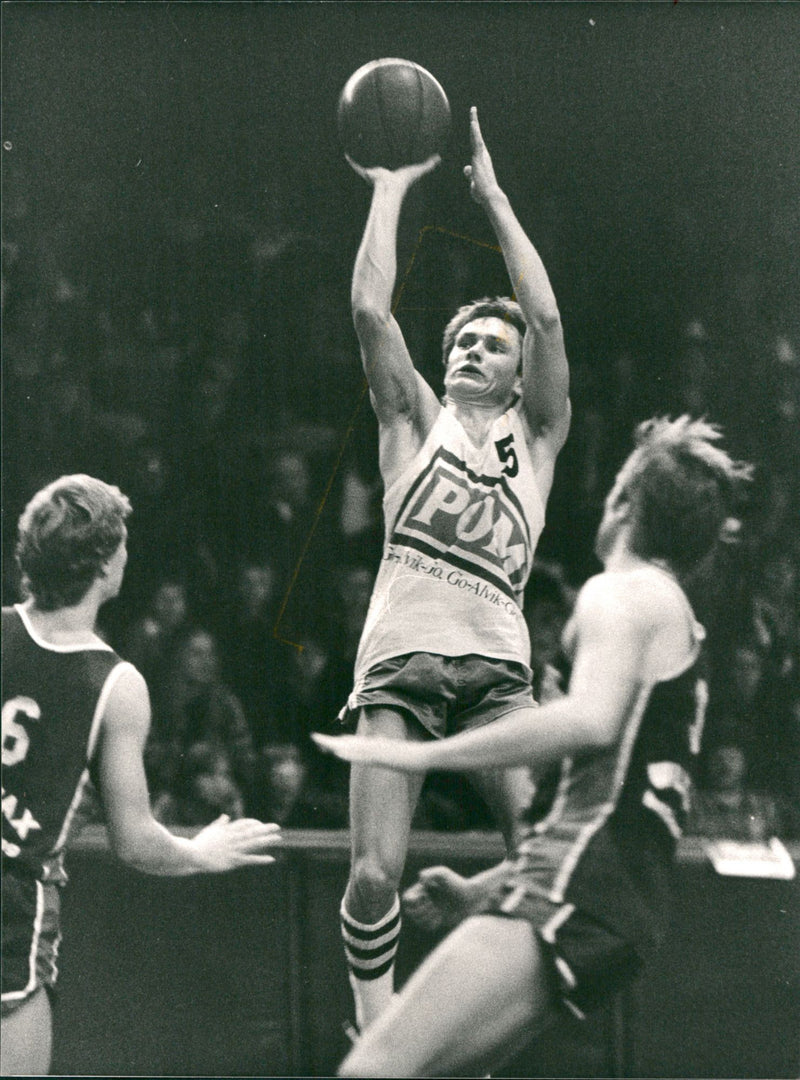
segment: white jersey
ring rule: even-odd
[[[476,448],[454,414],[443,407],[428,437],[409,466],[384,494],[385,540],[384,551],[356,659],[355,691],[366,672],[379,661],[410,652],[428,652],[451,656],[476,654],[530,665],[530,641],[522,610],[523,593],[544,521],[545,505],[536,480],[521,418],[513,407],[495,421],[483,446]]]

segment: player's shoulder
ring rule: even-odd
[[[572,416],[572,407],[571,400],[568,396],[564,399],[563,406],[558,412],[545,418],[539,415],[530,401],[521,395],[512,407],[518,415],[529,442],[540,447],[555,458],[565,443],[571,426]]]
[[[670,621],[678,615],[684,620],[688,601],[676,581],[653,567],[643,566],[635,569],[620,571],[605,571],[588,579],[580,591],[576,604],[576,615],[588,619],[621,620],[641,628],[652,627],[660,623]]]
[[[149,693],[145,679],[134,665],[124,660],[119,660],[109,673],[104,714],[104,720],[108,722],[120,718],[135,718],[146,715],[149,719]]]
[[[556,460],[566,440],[571,420],[571,411],[568,401],[565,413],[558,421],[551,424],[536,423],[531,417],[530,410],[526,408],[521,397],[509,409],[507,414],[515,419],[512,421],[518,424],[535,472],[540,473],[544,470],[553,471]]]

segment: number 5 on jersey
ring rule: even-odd
[[[516,451],[513,446],[514,436],[512,434],[503,439],[496,441],[495,445],[500,461],[505,464],[501,472],[511,478],[515,477],[519,471],[519,465]]]

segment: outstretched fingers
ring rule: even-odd
[[[473,154],[481,150],[486,149],[481,130],[476,106],[471,106],[470,111],[470,138]]]
[[[315,744],[322,750],[335,756],[346,758],[341,745],[346,736],[333,736],[312,732],[311,737]]]
[[[273,857],[264,853],[268,849],[278,846],[283,842],[279,826],[272,823],[263,823],[254,819],[240,819],[225,825],[226,838],[228,843],[239,855],[265,862],[275,861]]]

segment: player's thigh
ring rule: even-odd
[[[20,1075],[45,1075],[49,1072],[52,1042],[52,1027],[50,1001],[46,990],[41,988],[12,1012],[2,1018],[0,1029],[0,1075],[5,1077]]]
[[[469,918],[452,932],[426,959],[380,1019],[370,1027],[340,1068],[342,1076],[396,1076],[479,1075],[501,1062],[550,1020],[554,1008],[538,941],[531,925],[527,921],[483,915]]]
[[[424,774],[404,774],[396,771],[353,763],[350,776],[350,814],[351,838],[354,858],[370,854],[396,858],[398,850],[405,852],[411,822],[424,779]],[[424,731],[400,710],[378,706],[361,709],[358,724],[358,734],[379,736],[404,740],[421,740],[425,738]]]
[[[529,808],[535,789],[529,769],[525,767],[495,768],[471,772],[470,781],[486,802],[495,820],[502,831],[508,845],[512,846],[519,828],[522,814]]]

